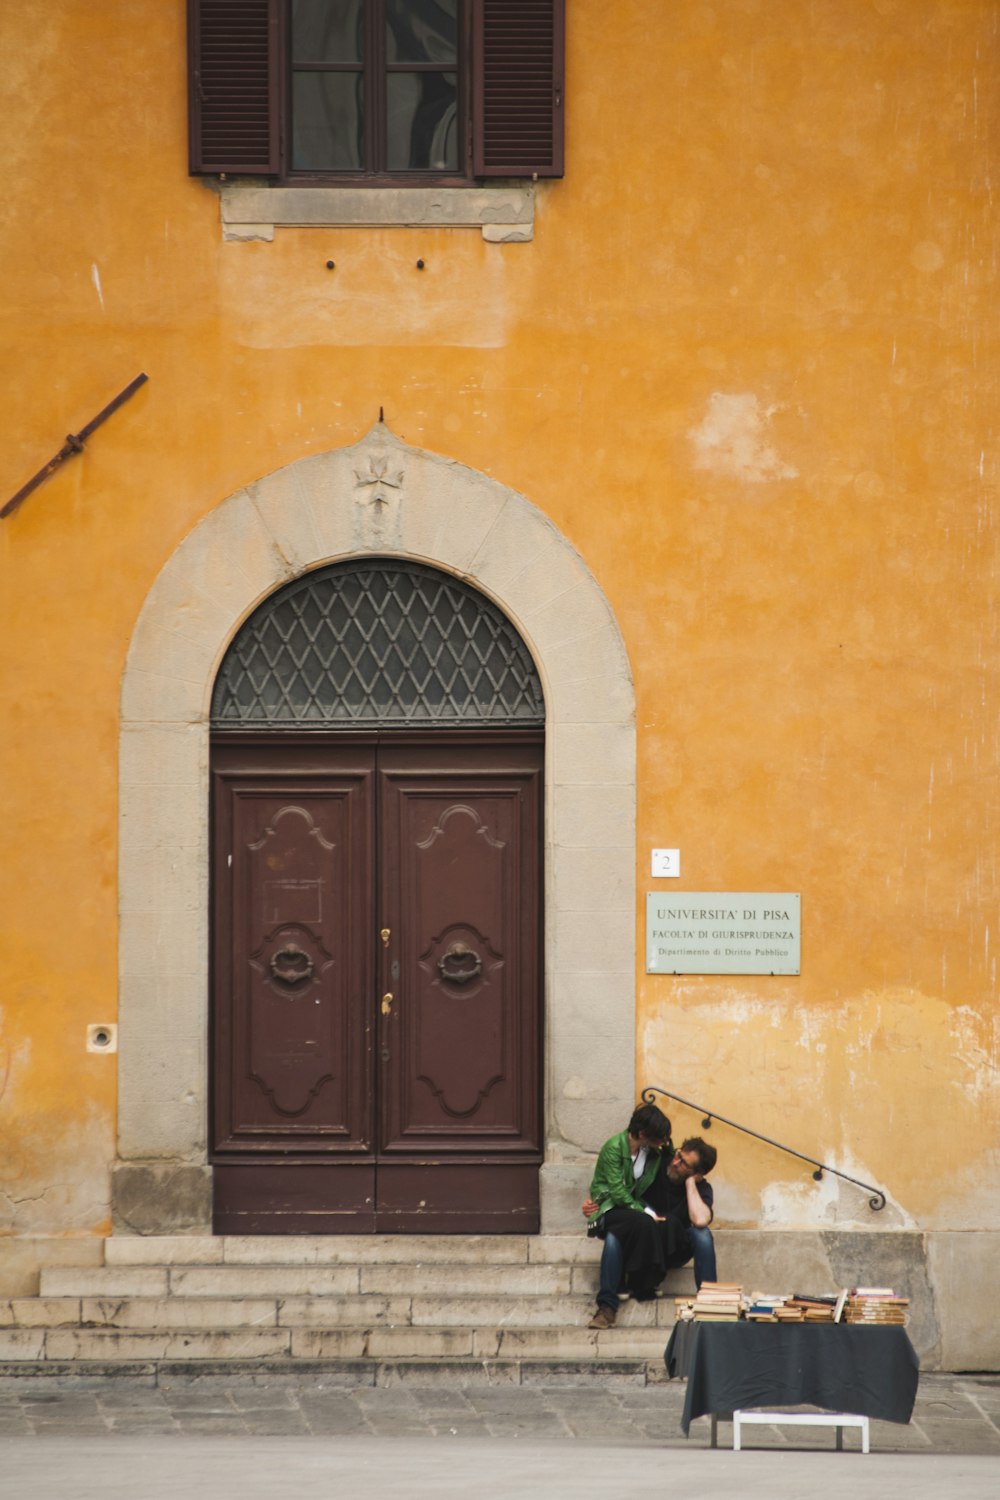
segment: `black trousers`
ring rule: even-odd
[[[636,1300],[648,1300],[654,1296],[655,1290],[671,1267],[685,1264],[692,1256],[685,1225],[677,1218],[668,1217],[660,1223],[650,1215],[625,1208],[613,1208],[603,1215],[602,1226],[605,1233],[613,1233],[622,1246],[625,1280],[624,1284]]]

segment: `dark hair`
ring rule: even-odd
[[[644,1104],[635,1109],[628,1126],[628,1132],[636,1138],[642,1132],[653,1142],[669,1143],[671,1135],[671,1122],[655,1104]]]
[[[704,1176],[709,1174],[717,1163],[717,1149],[700,1138],[696,1137],[685,1140],[680,1148],[681,1152],[692,1151],[697,1153],[699,1163],[698,1172]]]

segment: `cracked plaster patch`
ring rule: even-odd
[[[766,439],[767,426],[778,406],[762,407],[758,397],[752,393],[733,394],[716,392],[710,395],[705,414],[700,424],[688,431],[695,450],[695,467],[725,476],[738,478],[749,484],[797,477],[798,470],[783,461]]]
[[[87,1231],[107,1220],[110,1206],[107,1164],[112,1152],[112,1126],[91,1103],[82,1116],[56,1125],[53,1119],[41,1122],[31,1145],[25,1144],[0,1192],[0,1234],[45,1234]],[[46,1154],[39,1161],[32,1146],[44,1141]]]

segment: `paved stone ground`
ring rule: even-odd
[[[243,1375],[203,1373],[153,1376],[0,1376],[0,1455],[9,1439],[201,1436],[240,1437],[291,1437],[564,1440],[596,1444],[623,1444],[692,1450],[708,1446],[709,1420],[698,1420],[686,1440],[679,1425],[685,1389],[681,1382],[633,1389],[455,1384],[339,1387],[331,1379],[262,1371]],[[872,1453],[1000,1455],[1000,1376],[925,1374],[921,1378],[913,1419],[908,1426],[872,1421]],[[761,1427],[746,1431],[750,1448],[817,1450],[833,1448],[831,1429]],[[859,1433],[848,1430],[844,1439],[847,1449],[859,1446]],[[719,1444],[731,1443],[731,1427],[720,1423]],[[1000,1463],[996,1491],[1000,1495]]]
[[[348,1500],[403,1496],[410,1500],[526,1500],[632,1500],[637,1491],[697,1495],[709,1500],[840,1500],[897,1500],[996,1500],[1000,1460],[985,1456],[834,1453],[802,1450],[734,1452],[691,1449],[683,1451],[560,1440],[369,1437],[344,1438],[214,1437],[170,1437],[0,1440],[0,1491],[19,1500],[208,1500],[275,1500],[275,1496],[314,1494]]]

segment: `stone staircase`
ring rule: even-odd
[[[102,1266],[43,1266],[38,1296],[0,1300],[0,1373],[137,1370],[155,1374],[218,1370],[318,1373],[349,1385],[433,1381],[653,1383],[664,1379],[663,1354],[673,1321],[673,1293],[694,1288],[690,1269],[671,1274],[657,1302],[623,1304],[615,1329],[594,1333],[586,1325],[594,1307],[600,1245],[584,1236],[531,1236],[115,1237],[105,1240]]]

